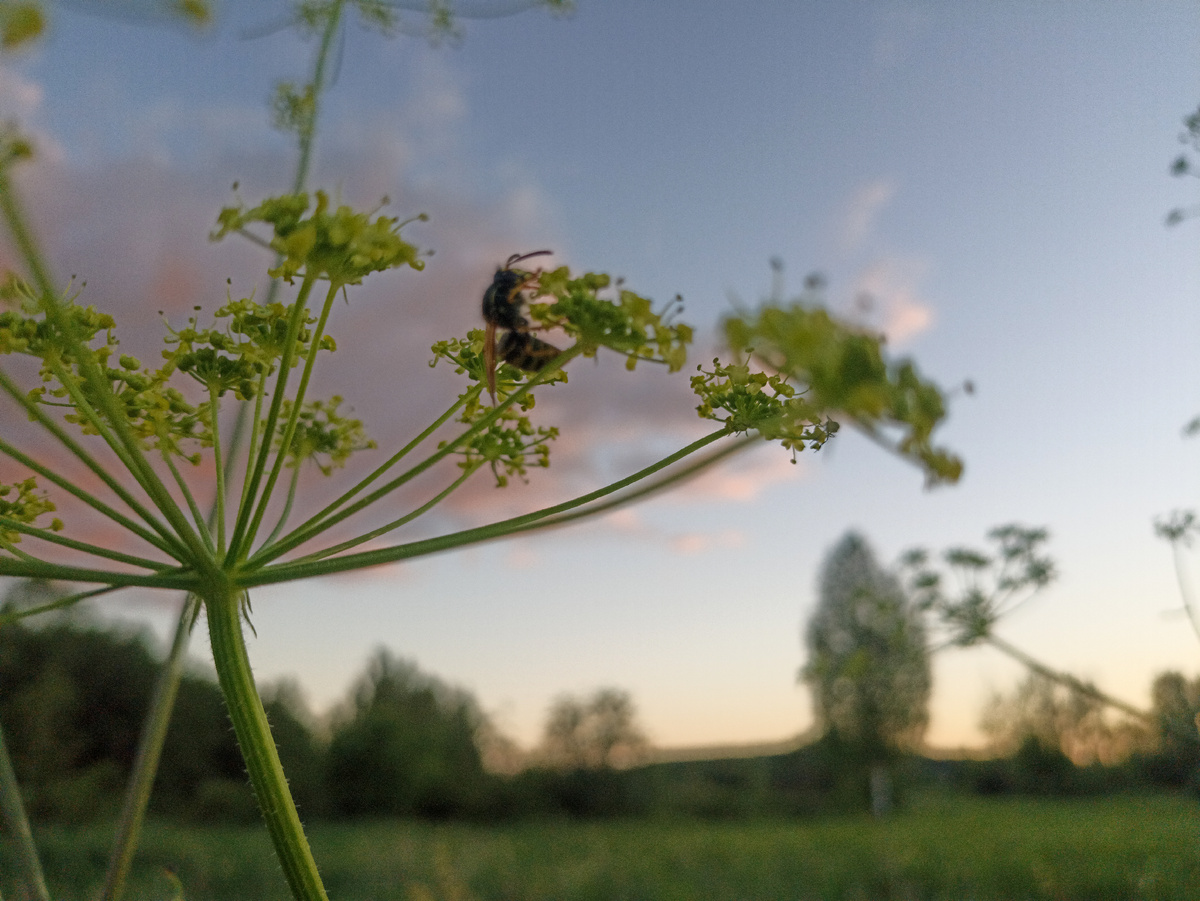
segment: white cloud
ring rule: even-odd
[[[888,178],[880,178],[860,186],[854,193],[841,217],[840,240],[843,252],[851,252],[859,248],[870,236],[882,212],[898,190],[894,181]]]

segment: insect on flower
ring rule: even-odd
[[[502,268],[498,269],[491,284],[483,294],[482,311],[486,326],[484,357],[488,389],[494,406],[496,399],[496,371],[497,348],[496,333],[498,329],[506,330],[499,344],[499,356],[505,362],[527,372],[538,372],[552,359],[560,353],[559,349],[530,334],[530,322],[521,314],[522,290],[537,280],[538,273],[513,268],[514,264],[532,257],[551,254],[550,249],[510,256]]]

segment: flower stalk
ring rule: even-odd
[[[246,601],[245,590],[227,583],[216,585],[203,595],[213,657],[220,685],[263,819],[294,898],[304,901],[328,901],[284,773],[252,673],[243,635],[242,624]]]

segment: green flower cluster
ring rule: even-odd
[[[189,375],[218,397],[231,390],[240,401],[257,397],[264,389],[264,379],[273,373],[289,344],[288,333],[292,308],[279,303],[259,304],[248,298],[229,301],[215,312],[216,321],[227,320],[221,327],[200,328],[194,315],[180,330],[170,329],[166,342],[176,348],[162,353],[168,364]],[[307,326],[315,322],[315,317],[309,315],[291,343],[291,366],[307,357],[314,333]],[[319,349],[336,350],[336,342],[330,336],[321,336]]]
[[[218,218],[219,229],[211,236],[216,241],[233,231],[255,238],[247,229],[252,223],[261,222],[273,228],[273,237],[268,240],[257,239],[280,255],[280,263],[268,273],[291,283],[302,271],[306,278],[324,278],[338,287],[358,284],[368,274],[404,265],[420,270],[425,266],[415,246],[400,238],[399,229],[413,221],[426,221],[424,214],[401,223],[397,218],[359,213],[344,204],[331,211],[328,194],[317,190],[315,207],[307,217],[310,201],[307,192],[271,198],[248,210],[240,206],[223,208]]]
[[[70,408],[63,420],[79,425],[84,434],[101,434],[101,421],[95,411],[102,408],[98,390],[111,394],[131,432],[147,447],[154,447],[167,454],[183,456],[179,441],[193,439],[204,445],[212,443],[206,406],[193,406],[178,389],[167,385],[172,366],[153,371],[144,368],[135,357],[120,354],[115,365],[109,365],[118,344],[111,315],[75,303],[75,294],[41,305],[27,284],[10,279],[2,293],[5,299],[18,301],[18,309],[0,313],[0,353],[25,355],[39,359],[42,384],[26,393],[28,404]],[[102,376],[103,386],[85,376],[87,367],[97,367]],[[189,459],[200,462],[195,454]]]
[[[21,540],[21,526],[31,526],[41,516],[56,509],[54,503],[43,493],[38,491],[35,479],[31,477],[10,485],[0,485],[0,544],[10,547]],[[53,531],[61,531],[63,527],[61,520],[55,518],[48,527]]]
[[[728,346],[740,350],[789,382],[801,385],[812,423],[838,415],[849,419],[871,436],[923,465],[930,483],[957,481],[963,469],[959,458],[932,443],[933,431],[947,415],[942,391],[933,383],[922,380],[910,359],[888,362],[883,355],[883,338],[843,324],[822,309],[795,304],[788,306],[766,306],[757,313],[732,317],[723,323]],[[889,429],[900,433],[893,441],[888,438]]]
[[[819,449],[839,428],[838,423],[822,416],[822,411],[797,393],[784,376],[762,372],[752,372],[747,364],[723,365],[715,358],[711,372],[698,365],[699,374],[691,378],[692,389],[702,399],[697,409],[701,417],[723,423],[729,434],[739,434],[755,431],[767,440],[777,440],[793,453],[793,464],[796,452]]]
[[[633,370],[639,360],[666,364],[671,372],[682,370],[686,362],[686,347],[693,339],[692,327],[670,320],[680,307],[678,303],[670,304],[662,314],[654,311],[650,300],[624,288],[618,288],[615,300],[601,297],[599,293],[611,285],[611,277],[602,273],[587,273],[572,279],[566,266],[538,275],[535,298],[552,297],[553,302],[535,302],[530,305],[530,318],[542,328],[559,328],[576,340],[581,354],[590,358],[603,346],[627,357],[626,369]]]
[[[328,477],[336,467],[341,469],[354,451],[377,448],[376,441],[367,438],[362,420],[345,417],[337,411],[343,400],[342,396],[335,395],[327,401],[316,400],[304,403],[296,416],[296,422],[288,453],[288,466],[297,467],[305,460],[311,459],[321,472]],[[285,401],[282,410],[281,422],[276,434],[276,448],[281,446],[286,425],[292,418],[292,401]]]

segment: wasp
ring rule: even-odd
[[[542,250],[523,254],[513,254],[497,272],[483,295],[482,312],[486,326],[484,358],[488,388],[494,405],[496,382],[495,376],[497,352],[502,360],[526,372],[538,372],[552,359],[559,354],[560,350],[530,333],[531,326],[520,310],[523,302],[522,290],[538,279],[538,273],[513,268],[514,264],[531,257],[550,254],[551,250]],[[497,348],[496,333],[499,328],[505,331]]]

